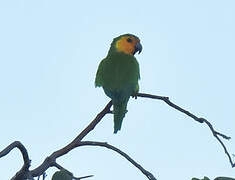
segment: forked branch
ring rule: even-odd
[[[13,143],[6,148],[0,152],[0,158],[4,156],[10,152],[15,146],[20,149],[23,156],[24,161],[24,165],[21,169],[12,179],[13,180],[19,179],[19,177],[26,177],[29,179],[32,177],[37,177],[41,175],[49,168],[56,165],[56,159],[66,154],[76,147],[81,146],[89,145],[90,146],[101,146],[113,150],[123,156],[142,172],[148,179],[152,180],[156,179],[151,173],[145,170],[142,166],[137,163],[126,154],[117,148],[109,144],[100,142],[82,141],[83,138],[94,129],[96,125],[100,122],[105,115],[111,112],[110,109],[112,104],[111,100],[105,107],[95,118],[73,141],[64,147],[56,151],[46,158],[43,163],[33,170],[29,170],[30,162],[28,156],[27,151],[23,145],[18,141]],[[190,112],[171,102],[168,97],[162,96],[151,95],[151,94],[138,93],[134,96],[136,97],[149,98],[154,99],[161,100],[173,108],[183,113],[192,118],[196,121],[200,123],[204,123],[208,126],[212,133],[215,138],[216,138],[223,148],[227,156],[232,167],[235,167],[235,165],[232,161],[231,157],[226,147],[220,138],[221,137],[229,141],[230,137],[223,134],[215,130],[210,122],[204,118],[200,118],[196,116]]]
[[[208,126],[212,133],[215,138],[216,138],[223,148],[227,156],[232,167],[232,168],[235,167],[235,163],[233,163],[232,159],[226,147],[220,138],[221,137],[227,140],[231,139],[232,138],[215,130],[210,122],[204,118],[200,118],[196,116],[190,112],[173,103],[169,100],[169,97],[162,96],[158,96],[149,94],[141,93],[137,93],[136,96],[141,97],[155,99],[164,101],[167,104],[173,108],[183,113],[192,118],[196,121],[200,123],[204,123]]]

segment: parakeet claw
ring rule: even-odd
[[[132,95],[132,99],[133,98],[137,99],[137,94],[136,93]]]
[[[106,112],[109,114],[114,114],[113,110],[108,111],[110,112]]]

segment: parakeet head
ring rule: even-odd
[[[141,53],[142,49],[142,45],[140,44],[140,40],[137,36],[130,34],[123,34],[125,35],[121,35],[113,39],[113,41],[110,48],[109,53],[116,52],[120,52],[131,55],[135,55],[136,52]]]

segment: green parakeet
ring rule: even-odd
[[[130,34],[124,34],[113,39],[112,43],[107,55],[100,63],[96,74],[95,85],[97,88],[102,86],[104,91],[106,95],[112,99],[114,119],[114,133],[121,129],[122,122],[126,112],[127,112],[127,104],[130,97],[139,91],[138,79],[140,79],[139,66],[138,62],[134,56],[136,52],[142,52],[142,46],[138,37],[134,35]]]

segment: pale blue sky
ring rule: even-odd
[[[169,96],[172,101],[198,115],[207,118],[217,130],[235,138],[235,88],[234,84],[235,50],[235,0],[204,0],[126,1],[122,0],[116,1],[84,1],[74,0],[64,1],[54,0],[48,1],[12,0],[6,1],[0,0],[0,119],[1,123],[0,132],[0,150],[15,140],[21,141],[26,147],[32,160],[32,165],[31,169],[37,167],[46,157],[72,140],[96,115],[106,104],[110,100],[104,94],[101,88],[94,88],[94,81],[96,70],[101,59],[106,56],[108,49],[113,38],[124,33],[133,33],[139,37],[143,46],[143,52],[136,56],[139,62],[141,71],[140,92]],[[206,125],[198,123],[169,107],[161,101],[140,98],[136,100],[131,99],[128,105],[128,112],[124,120],[122,129],[117,135],[113,134],[113,120],[111,115],[106,116],[100,124],[84,139],[99,141],[105,141],[123,150],[156,176],[160,180],[188,180],[194,177],[234,176],[235,170],[231,168],[222,148],[212,135]],[[114,180],[127,179],[143,180],[147,178],[127,161],[114,152],[102,148],[92,147],[81,147],[58,159],[58,162],[77,176],[94,174],[94,179],[101,180],[110,179]],[[19,151],[15,150],[0,160],[1,179],[9,179],[22,166],[22,158]],[[225,144],[231,153],[235,153],[235,141],[233,139]],[[55,168],[47,170],[48,178],[54,173]]]

